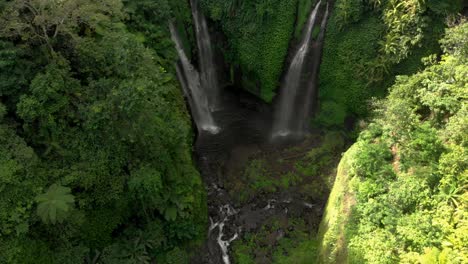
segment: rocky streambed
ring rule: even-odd
[[[254,234],[273,221],[287,222],[291,219],[302,219],[311,235],[317,231],[329,191],[329,182],[319,175],[302,175],[296,168],[301,161],[306,161],[310,150],[321,146],[323,137],[321,131],[313,131],[309,137],[300,142],[286,142],[282,144],[272,144],[269,137],[271,112],[268,106],[259,103],[245,94],[235,95],[235,100],[228,98],[224,109],[215,113],[215,117],[224,129],[216,134],[205,133],[199,134],[195,148],[197,163],[205,184],[208,196],[209,218],[210,223],[207,229],[207,241],[204,249],[190,263],[207,263],[212,264],[233,263],[232,247],[233,243],[240,243],[246,234]],[[264,242],[273,245],[289,234],[287,229],[295,228],[289,224],[276,227]],[[271,263],[271,256],[259,256],[258,263]],[[230,105],[229,101],[237,102]],[[312,186],[307,189],[303,186]]]

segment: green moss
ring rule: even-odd
[[[268,165],[265,160],[255,159],[248,164],[243,173],[241,178],[229,183],[231,188],[231,193],[236,200],[240,202],[245,202],[252,198],[259,193],[272,193],[280,189],[286,189],[295,185],[302,180],[298,175],[291,172],[278,177],[269,170]]]
[[[286,256],[286,254],[277,256],[275,263],[280,264],[288,264],[292,263],[299,264],[306,264],[315,263],[317,256],[318,243],[316,239],[312,239],[303,241],[297,245],[295,245],[293,249],[290,250]]]
[[[321,29],[319,26],[315,26],[313,29],[312,33],[312,37],[313,39],[317,39],[320,33]]]
[[[341,133],[332,131],[327,133],[323,139],[322,143],[319,147],[313,148],[301,159],[296,162],[295,166],[296,170],[306,177],[315,177],[319,176],[319,178],[326,180],[328,177],[329,168],[333,166],[336,159],[344,148],[344,139]],[[322,185],[319,187],[327,187]],[[321,190],[324,188],[320,188]]]
[[[247,233],[242,240],[237,240],[233,243],[234,263],[241,264],[266,263],[283,264],[295,263],[300,264],[315,263],[318,242],[315,237],[309,233],[308,227],[302,219],[291,218],[287,221],[281,221],[278,219],[272,219],[264,224],[261,228],[259,232],[253,233]],[[283,235],[277,232],[282,229]]]
[[[357,148],[354,146],[346,152],[339,165],[335,182],[331,192],[329,198],[324,214],[319,230],[319,238],[318,263],[346,263],[347,256],[346,224],[350,216],[351,208],[354,203],[353,193],[350,187],[348,171],[350,166],[349,163],[350,159],[355,155]]]
[[[290,1],[270,0],[266,1],[238,2],[228,2],[220,0],[203,0],[202,5],[212,19],[219,23],[228,39],[229,47],[226,56],[230,63],[241,69],[243,76],[243,88],[257,95],[265,101],[270,102],[275,95],[275,91],[278,87],[289,45],[295,29],[294,24],[296,20],[297,0]]]
[[[320,74],[320,100],[322,109],[317,119],[323,126],[343,125],[345,115],[356,115],[361,116],[367,114],[367,109],[366,100],[370,98],[377,91],[367,89],[367,81],[359,77],[362,64],[375,58],[377,55],[378,42],[385,27],[376,13],[370,13],[358,23],[350,24],[345,30],[341,31],[338,26],[340,22],[338,16],[335,12],[330,19],[327,31]]]

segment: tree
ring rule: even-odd
[[[467,243],[466,236],[468,228],[467,222],[468,184],[466,141],[466,129],[468,122],[466,115],[467,102],[466,91],[468,84],[467,49],[466,33],[468,29],[468,23],[463,22],[459,25],[446,31],[446,37],[440,42],[445,52],[439,61],[435,61],[435,55],[425,60],[429,62],[425,70],[412,75],[398,77],[387,98],[383,100],[373,121],[382,127],[382,133],[375,134],[374,138],[369,138],[370,130],[363,134],[355,145],[359,148],[349,162],[350,166],[349,175],[356,176],[350,182],[356,192],[357,202],[352,218],[358,219],[351,228],[358,230],[349,238],[349,256],[357,256],[352,263],[425,263],[431,259],[437,263],[465,263],[468,257],[465,250]],[[383,177],[387,171],[397,177]],[[389,188],[378,188],[384,184]]]
[[[69,212],[73,207],[74,197],[71,193],[71,189],[66,187],[61,186],[56,184],[52,184],[49,188],[46,193],[38,195],[35,199],[38,204],[37,213],[44,223],[48,224],[50,223],[54,225],[58,222],[58,223],[62,223],[67,217]]]
[[[109,22],[113,16],[121,17],[122,2],[118,0],[101,0],[97,1],[87,0],[16,0],[6,4],[0,18],[0,36],[14,39],[20,38],[33,45],[41,44],[45,44],[48,48],[50,52],[54,53],[57,39],[76,39],[84,27],[86,32],[95,32],[100,30],[105,22]]]
[[[160,239],[167,242],[152,245],[154,254],[164,254],[175,245],[180,246],[205,233],[206,210],[201,179],[191,159],[190,146],[192,138],[190,122],[181,92],[173,72],[163,66],[173,67],[175,52],[165,23],[174,13],[174,5],[190,20],[190,9],[187,2],[162,0],[156,2],[147,0],[127,2],[131,12],[128,31],[124,20],[122,0],[0,0],[0,263],[67,263],[63,259],[70,259],[76,263],[84,258],[67,256],[82,256],[90,252],[101,252],[120,238],[127,228],[145,232],[145,223],[158,221]],[[133,244],[133,239],[122,241],[125,249]],[[46,260],[34,259],[35,252],[39,252]],[[39,218],[47,225],[37,225]]]

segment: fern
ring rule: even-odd
[[[38,195],[35,199],[38,203],[37,212],[38,215],[45,224],[52,224],[61,223],[65,220],[68,215],[69,211],[73,208],[74,197],[71,193],[70,188],[61,186],[56,184],[51,185],[46,193]]]

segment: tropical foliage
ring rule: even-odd
[[[320,96],[321,108],[317,121],[321,126],[334,127],[342,127],[346,118],[355,118],[369,113],[366,101],[374,96],[383,97],[388,87],[392,85],[396,75],[411,74],[424,67],[420,62],[423,57],[440,52],[436,41],[441,38],[447,17],[454,16],[459,9],[462,1],[454,0],[433,1],[405,0],[338,0],[335,4],[335,8],[328,25],[320,76]]]
[[[468,64],[467,47],[468,24],[463,19],[460,24],[446,30],[446,35],[441,42],[444,53],[440,60],[433,56],[425,59],[426,69],[410,76],[399,76],[387,99],[376,102],[376,115],[368,127],[359,137],[358,141],[348,152],[343,165],[346,169],[346,175],[338,176],[337,184],[346,185],[347,198],[342,200],[354,200],[354,205],[348,211],[349,215],[344,223],[344,230],[340,231],[344,237],[347,250],[347,263],[464,263],[468,261],[466,249],[468,245],[468,190],[467,135],[468,123],[467,114]],[[334,247],[330,234],[336,231],[330,231],[323,242],[329,253],[323,255],[323,261],[333,264],[340,254],[332,251]],[[329,208],[339,207],[342,202],[337,205],[329,204]],[[344,182],[345,177],[350,178]]]
[[[267,102],[272,100],[279,85],[280,77],[283,71],[283,67],[287,54],[290,41],[293,37],[298,35],[309,13],[312,0],[294,0],[290,1],[272,0],[239,1],[233,0],[201,0],[202,5],[213,20],[219,23],[228,40],[228,48],[224,49],[226,59],[230,62],[231,66],[242,71],[242,87],[257,95]],[[296,17],[300,20],[295,25]]]
[[[43,222],[47,224],[48,223],[56,224],[56,222],[62,223],[66,218],[71,208],[73,208],[74,200],[74,196],[70,194],[71,190],[68,188],[54,184],[50,186],[46,193],[37,196],[35,200],[38,204],[37,209],[37,213],[40,217]]]
[[[190,5],[198,3],[207,17],[213,41],[220,73],[231,72],[231,79],[224,75],[220,83],[246,89],[265,102],[271,102],[276,93],[290,49],[295,46],[315,0],[127,0],[0,0],[0,264],[189,263],[192,256],[197,254],[206,235],[207,215],[206,194],[192,158],[193,135],[190,118],[173,67],[177,58],[168,27],[169,20],[176,26],[188,56],[196,64],[196,49]],[[335,0],[328,24],[320,73],[319,110],[314,122],[318,131],[299,146],[257,154],[247,159],[235,178],[221,179],[235,206],[283,192],[294,193],[297,197],[324,203],[334,178],[330,176],[350,140],[358,140],[343,156],[319,236],[315,232],[320,218],[301,219],[301,213],[287,219],[270,219],[234,242],[231,252],[235,263],[313,263],[317,260],[330,263],[468,263],[468,134],[468,22],[458,14],[462,0]],[[322,209],[303,203],[319,215]],[[353,131],[355,120],[363,120]]]
[[[15,0],[0,2],[0,263],[148,263],[155,259],[163,259],[175,249],[183,254],[189,245],[202,236],[206,219],[206,207],[199,175],[192,163],[190,149],[192,137],[190,123],[172,68],[175,55],[166,23],[170,17],[190,14],[186,1],[158,1],[159,10],[148,1],[132,1],[123,3],[119,0],[92,1],[88,0],[71,1]],[[145,20],[147,8],[155,8],[150,20]]]

